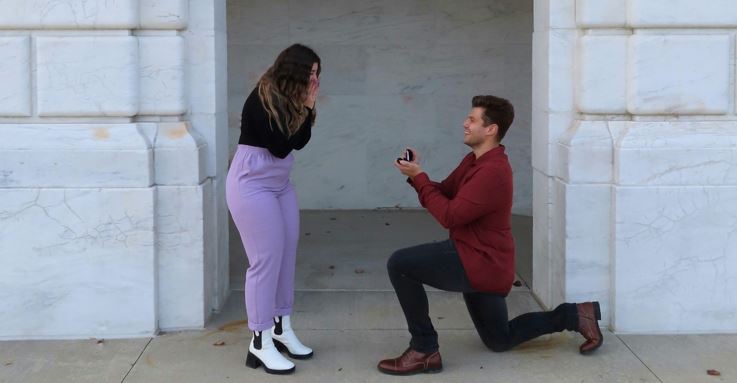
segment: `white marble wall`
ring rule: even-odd
[[[548,307],[553,307],[565,299],[565,233],[560,231],[565,214],[563,203],[564,199],[560,194],[564,189],[556,178],[559,167],[558,140],[572,124],[576,115],[574,103],[574,75],[576,38],[577,32],[575,22],[575,0],[535,0],[534,5],[533,60],[532,83],[532,133],[533,203],[533,290]]]
[[[534,289],[546,304],[594,299],[604,303],[605,322],[618,332],[737,332],[737,307],[734,302],[737,261],[731,239],[737,218],[737,90],[735,86],[737,15],[729,0],[703,0],[698,8],[687,0],[535,0],[533,44],[529,41],[530,2],[511,1],[475,2],[341,2],[328,7],[316,1],[230,2],[226,18],[226,0],[104,1],[1,0],[0,21],[0,191],[0,333],[1,339],[143,336],[165,329],[201,327],[212,309],[222,306],[228,291],[228,237],[223,192],[228,153],[237,138],[237,119],[244,96],[281,48],[298,40],[314,46],[326,61],[319,117],[312,146],[298,154],[299,164],[295,172],[303,207],[372,207],[416,204],[388,163],[404,145],[414,145],[430,155],[424,163],[431,174],[446,174],[465,150],[453,126],[459,126],[473,94],[489,92],[507,95],[518,107],[518,118],[507,139],[517,177],[517,212],[524,206],[524,190],[533,195]],[[532,169],[525,170],[524,144],[532,141]],[[226,20],[235,32],[226,38]]]
[[[243,102],[261,74],[273,61],[278,53],[291,43],[301,42],[313,47],[322,58],[324,67],[318,118],[311,143],[297,155],[293,179],[297,185],[301,207],[308,209],[374,208],[395,206],[418,207],[418,201],[390,163],[405,146],[415,146],[424,156],[423,164],[433,178],[442,179],[456,166],[468,149],[462,143],[461,124],[469,110],[471,97],[478,94],[494,94],[511,99],[516,108],[516,119],[505,140],[515,173],[514,213],[530,215],[532,211],[532,175],[530,143],[531,110],[532,0],[396,1],[383,0],[328,2],[314,1],[250,1],[228,0],[229,105],[230,147],[232,152],[237,144]]]
[[[212,224],[212,179],[207,176],[204,162],[207,143],[186,123],[170,122],[166,123],[140,123],[139,127],[152,145],[156,212],[155,218],[157,294],[158,329],[171,330],[203,327],[212,309],[212,289],[209,285],[216,279],[211,263],[215,261],[215,255],[209,248],[212,238],[207,235],[207,226]]]
[[[153,188],[119,188],[90,189],[80,188],[49,189],[45,188],[5,188],[0,191],[0,298],[4,302],[0,311],[1,326],[0,339],[119,337],[149,336],[157,330],[156,299],[155,295],[154,202]]]
[[[139,133],[135,125],[103,124],[86,125],[6,124],[0,130],[0,155],[3,159],[0,211],[0,298],[5,303],[0,311],[0,338],[81,338],[93,336],[145,336],[157,331],[156,278],[154,241],[154,188],[150,187],[153,176],[151,146]]]
[[[533,126],[544,136],[533,135],[533,165],[535,169],[534,222],[534,289],[546,304],[597,299],[604,305],[604,320],[617,332],[650,333],[737,332],[737,308],[732,297],[737,279],[737,260],[731,238],[737,212],[735,124],[735,38],[737,19],[732,2],[715,0],[702,2],[637,0],[556,0],[536,3]]]
[[[148,336],[161,329],[202,328],[211,311],[222,306],[228,291],[227,217],[221,191],[227,164],[225,17],[225,1],[151,0],[103,1],[1,0],[0,23],[0,159],[0,293],[0,339],[116,337]]]
[[[737,121],[696,122],[616,122],[611,125],[621,125],[615,149],[615,169],[619,175],[613,189],[613,249],[612,288],[616,291],[614,306],[614,327],[624,332],[737,332],[737,304],[734,300],[734,292],[737,288],[737,252],[732,238],[737,218]]]
[[[211,195],[212,183],[210,179],[196,186],[158,186],[156,192],[157,214],[156,218],[157,238],[158,275],[159,323],[160,328],[170,330],[203,327],[210,313],[209,300],[205,295],[208,290],[206,286],[208,276],[204,273],[208,260],[205,239],[205,226],[208,222],[205,209],[192,209],[192,206],[204,206],[206,197]]]
[[[75,0],[62,2],[51,0],[3,0],[0,5],[4,11],[0,15],[0,23],[3,29],[127,29],[133,29],[137,27],[139,18],[137,0],[122,0],[112,2],[108,0],[95,0],[83,1]]]
[[[225,201],[225,181],[228,164],[228,88],[227,65],[228,59],[226,29],[226,0],[189,0],[189,13],[190,17],[188,27],[184,33],[187,70],[188,77],[186,83],[188,106],[187,118],[206,144],[205,153],[206,175],[212,178],[213,186],[208,199],[204,201],[207,214],[205,219],[211,224],[204,229],[212,231],[205,233],[207,251],[209,255],[205,274],[213,277],[206,281],[205,287],[210,293],[205,295],[207,300],[206,306],[215,311],[223,306],[230,290],[229,281],[229,254],[228,213]]]
[[[553,286],[563,294],[553,296],[552,302],[571,301],[577,302],[595,300],[601,302],[603,323],[608,325],[611,312],[611,261],[610,256],[612,211],[612,181],[614,176],[612,166],[613,151],[615,128],[603,121],[579,121],[560,137],[558,148],[558,168],[556,180],[558,187],[558,197],[564,206],[554,206],[554,218],[552,242],[561,243],[551,257],[562,265],[552,272]]]
[[[140,68],[139,75],[139,115],[181,115],[187,111],[184,88],[184,42],[181,36],[142,36],[138,38]],[[154,78],[158,81],[150,81]]]
[[[0,73],[5,74],[5,80],[7,81],[0,91],[0,114],[7,116],[29,116],[31,112],[31,93],[30,40],[28,36],[15,36],[5,37],[0,37]]]

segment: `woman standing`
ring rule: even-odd
[[[292,311],[296,254],[299,232],[299,212],[294,187],[289,179],[294,160],[292,150],[304,148],[311,136],[311,128],[316,118],[315,103],[319,88],[320,58],[311,48],[296,43],[280,53],[274,63],[261,78],[243,106],[239,144],[229,170],[226,182],[226,196],[227,204],[240,235],[249,261],[249,266],[246,273],[245,297],[249,329],[254,331],[245,365],[256,368],[262,365],[267,373],[286,374],[294,372],[294,364],[279,353],[285,350],[291,358],[306,359],[313,355],[312,350],[301,343],[291,328],[290,316]]]

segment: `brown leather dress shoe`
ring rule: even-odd
[[[580,346],[580,354],[589,354],[601,346],[603,342],[603,336],[598,323],[601,318],[600,307],[599,302],[584,302],[586,303],[576,304],[579,322],[577,331],[584,336],[587,341]]]
[[[436,373],[442,371],[442,360],[439,351],[427,354],[418,352],[408,348],[399,358],[382,360],[378,365],[378,370],[386,374],[399,375],[410,375],[420,373]]]

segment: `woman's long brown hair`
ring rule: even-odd
[[[272,120],[276,122],[277,128],[289,138],[299,130],[307,115],[304,105],[309,88],[311,70],[314,63],[318,64],[318,76],[321,70],[321,64],[319,56],[310,48],[300,44],[294,44],[280,53],[273,64],[264,74],[258,82],[258,94],[261,101],[270,118],[270,128],[275,129],[271,126]]]

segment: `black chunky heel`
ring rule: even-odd
[[[268,368],[260,359],[249,351],[246,360],[246,366],[255,369],[262,366],[267,373],[269,374],[282,375],[286,375],[294,373],[295,367],[285,370],[276,370]]]
[[[246,360],[246,366],[255,369],[261,366],[263,364],[262,363],[258,357],[257,357],[249,351]]]

